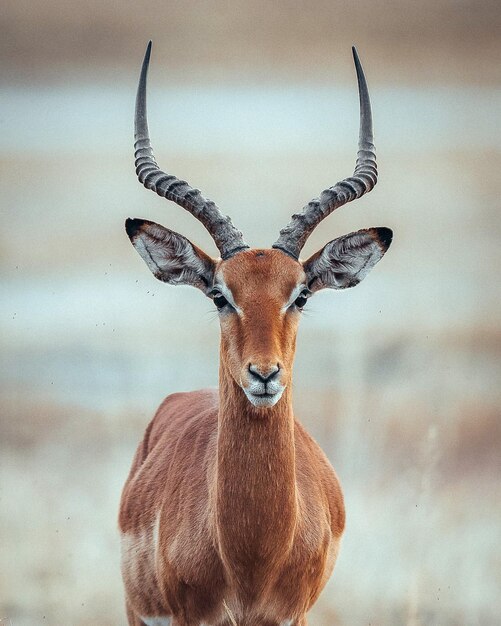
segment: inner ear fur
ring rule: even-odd
[[[370,271],[383,256],[391,244],[393,233],[389,228],[381,227],[360,230],[340,237],[331,241],[303,263],[304,270],[307,276],[308,286],[311,291],[315,292],[324,288],[343,289],[357,285]]]
[[[125,223],[126,231],[134,247],[146,263],[156,278],[164,282],[175,285],[191,285],[200,289],[206,294],[211,289],[216,265],[216,261],[192,243],[185,237],[158,224],[147,220],[128,218]]]

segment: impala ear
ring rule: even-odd
[[[127,218],[125,225],[127,233],[134,247],[146,263],[156,278],[167,283],[177,285],[181,284],[194,286],[200,289],[206,294],[212,286],[215,267],[215,261],[183,236],[160,225],[146,220]]]
[[[362,230],[342,236],[333,240],[303,263],[304,270],[307,276],[308,287],[313,293],[323,288],[342,289],[357,285],[370,271],[383,256],[391,244],[393,233],[389,228],[372,228]]]

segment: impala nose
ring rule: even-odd
[[[256,378],[259,381],[265,383],[271,382],[278,374],[280,370],[280,366],[278,363],[270,367],[264,368],[252,363],[248,365],[248,369],[252,377]]]

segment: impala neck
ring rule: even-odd
[[[220,399],[217,454],[217,474],[215,500],[217,537],[225,565],[241,586],[258,592],[269,580],[269,574],[288,556],[295,531],[297,511],[294,434],[294,420],[292,411],[290,385],[286,389],[282,397],[273,408],[261,409],[253,407],[242,390],[235,382],[222,362],[220,369]]]

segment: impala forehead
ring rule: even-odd
[[[215,276],[214,284],[222,286],[229,290],[233,298],[237,304],[243,304],[248,297],[254,298],[258,294],[271,296],[279,302],[287,302],[290,298],[292,293],[306,283],[306,276],[301,264],[281,251],[273,249],[251,249],[239,253],[230,259],[221,262]]]

